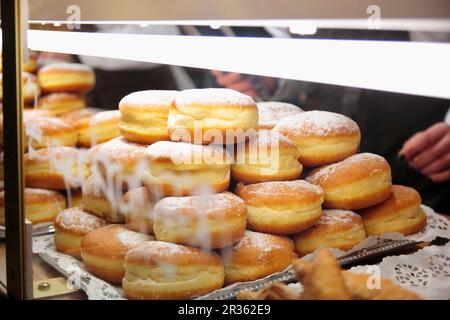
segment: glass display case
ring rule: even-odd
[[[75,254],[62,255],[54,248],[55,216],[65,209],[86,206],[89,177],[99,177],[107,202],[97,204],[97,217],[105,210],[121,212],[129,209],[123,197],[126,191],[149,186],[141,181],[153,164],[135,165],[136,170],[127,177],[118,178],[126,169],[115,170],[116,162],[99,162],[99,168],[92,168],[96,152],[108,143],[109,160],[138,151],[124,146],[128,137],[122,123],[128,121],[118,110],[120,100],[131,92],[149,89],[182,91],[197,88],[224,87],[245,93],[255,103],[275,100],[296,105],[308,112],[315,109],[345,114],[361,127],[361,144],[354,149],[381,154],[389,163],[394,183],[414,186],[420,193],[423,203],[433,207],[440,215],[427,207],[428,221],[446,221],[449,178],[444,178],[445,168],[425,167],[412,171],[409,157],[397,158],[410,137],[444,120],[450,105],[450,3],[444,0],[420,1],[335,1],[242,0],[220,1],[191,0],[182,2],[157,0],[147,1],[111,1],[1,0],[2,39],[2,187],[0,202],[5,218],[0,229],[0,291],[15,299],[67,297],[77,299],[123,298],[107,280],[108,288],[101,294],[93,293],[102,282],[86,283],[86,271],[81,262],[72,265],[72,269],[63,267]],[[403,238],[394,240],[384,250],[402,249],[416,245],[422,238]],[[293,280],[291,270],[270,280],[271,273],[284,271],[285,267],[257,277],[274,281]],[[156,140],[134,139],[143,148],[158,140],[171,140],[165,136]],[[144,125],[150,127],[159,125],[135,113],[132,121],[149,121]],[[231,186],[224,189],[233,191],[241,180],[232,174]],[[174,185],[183,185],[183,177],[174,174],[170,179]],[[318,164],[308,165],[304,162],[302,179]],[[275,123],[279,117],[274,110],[266,120]],[[124,223],[113,213],[107,223]],[[73,72],[67,84],[58,78]],[[201,179],[220,174],[217,168]],[[361,256],[352,255],[349,260],[356,264]],[[150,193],[153,202],[164,196]],[[139,236],[149,240],[152,236],[141,232]],[[245,111],[231,115],[238,119]],[[357,213],[369,206],[354,208]],[[148,199],[141,193],[138,200]],[[72,86],[78,79],[83,83]],[[327,206],[334,209],[350,208]],[[261,231],[252,225],[252,231]]]

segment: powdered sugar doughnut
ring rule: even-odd
[[[309,229],[294,236],[294,240],[297,252],[301,257],[322,247],[329,248],[337,248],[345,251],[350,249],[366,238],[366,236],[361,217],[357,214],[351,211],[337,210],[324,210],[322,216],[318,222]]]
[[[131,249],[127,254],[125,258],[125,274],[122,283],[123,288],[128,298],[135,299],[190,299],[213,291],[222,287],[224,280],[224,267],[218,255],[214,252],[209,252],[196,248],[159,241],[148,241]]]
[[[75,122],[74,126],[78,132],[78,145],[82,147],[90,147],[94,145],[108,141],[120,136],[119,123],[121,115],[119,110],[112,110],[110,111],[104,111],[96,114],[89,118],[81,119]]]
[[[57,115],[59,115],[76,110],[82,109],[86,107],[85,101],[77,95],[72,93],[52,93],[47,95],[40,98],[38,104],[38,108],[41,109],[53,111]]]
[[[147,90],[132,93],[126,96],[120,101],[119,106],[121,114],[120,130],[123,136],[132,141],[142,143],[146,143],[150,144],[162,140],[170,140],[167,128],[167,122],[169,111],[174,102],[177,91],[165,90]]]
[[[193,89],[181,91],[176,97],[174,105],[170,109],[168,120],[168,129],[172,141],[181,141],[202,144],[207,144],[212,142],[218,144],[232,144],[236,142],[243,142],[249,136],[243,133],[248,130],[252,132],[256,130],[258,126],[258,111],[256,104],[252,98],[246,95],[230,89],[223,89],[211,88],[209,89]],[[227,137],[227,130],[229,134]]]
[[[57,146],[66,146],[71,147],[76,145],[78,138],[76,128],[70,124],[57,118],[47,117],[32,117],[30,118],[26,118],[24,122],[27,142],[31,147],[33,149],[39,149]]]
[[[352,120],[346,116],[335,113],[323,111],[307,111],[281,120],[274,128],[294,142],[297,146],[300,154],[299,161],[306,166],[318,166],[328,164],[342,160],[358,151],[360,140],[360,131],[358,125]]]
[[[366,208],[384,201],[390,196],[392,183],[391,180],[391,170],[389,165],[385,159],[381,156],[369,153],[362,153],[351,156],[340,162],[319,168],[311,172],[305,179],[314,184],[321,186],[325,192],[325,199],[324,206],[328,208],[352,210]]]
[[[231,284],[237,282],[252,281],[269,275],[276,272],[282,271],[289,266],[294,257],[293,248],[294,246],[292,241],[286,237],[250,231],[246,231],[242,239],[233,246],[222,250],[221,255],[225,268],[225,284]]]
[[[121,283],[125,273],[124,266],[124,258],[128,251],[139,244],[151,240],[155,240],[151,236],[135,232],[127,229],[120,225],[110,225],[98,228],[86,234],[81,241],[81,256],[86,267],[86,269],[96,276],[106,281],[114,283]]]
[[[91,67],[87,65],[75,63],[54,63],[45,66],[38,71],[38,81],[43,91],[47,93],[54,92],[84,92],[89,91],[95,86],[95,75]]]
[[[96,229],[107,225],[107,222],[101,218],[88,213],[77,207],[62,210],[58,215],[55,222],[55,245],[57,250],[63,253],[71,255],[77,258],[81,258],[80,251],[80,243],[85,234]]]
[[[233,194],[228,192],[218,194],[205,196],[175,197],[170,197],[164,198],[157,203],[154,208],[154,223],[153,228],[157,240],[189,245],[208,249],[213,248],[221,248],[231,245],[240,239],[243,235],[245,231],[246,225],[247,212],[245,204],[240,198]]]

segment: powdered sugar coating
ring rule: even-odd
[[[362,164],[364,164],[365,169],[370,171],[369,176],[382,172],[382,168],[386,165],[386,160],[382,157],[378,155],[370,153],[361,153],[349,157],[340,162],[328,165],[314,171],[304,179],[310,182],[322,184],[334,179],[336,174],[341,171],[345,171],[350,170],[356,166]]]
[[[145,109],[155,107],[161,108],[162,107],[167,107],[167,111],[174,101],[178,91],[172,90],[145,90],[131,93],[121,99],[119,103],[119,108],[126,104],[131,105],[138,108]]]
[[[116,238],[124,245],[127,246],[132,246],[136,245],[145,241],[153,240],[154,238],[148,235],[140,233],[125,229],[119,229],[115,234]]]
[[[273,128],[280,120],[292,115],[298,114],[303,112],[302,109],[292,104],[288,103],[272,101],[266,102],[259,102],[257,103],[259,118],[259,126],[266,128]]]
[[[245,189],[246,197],[250,198],[255,197],[267,197],[271,198],[275,195],[283,196],[282,195],[298,197],[305,193],[314,194],[318,196],[323,196],[323,191],[321,187],[308,182],[304,180],[294,180],[292,181],[277,181],[263,182],[244,186],[240,186],[237,188]]]
[[[47,133],[59,133],[62,131],[75,131],[75,128],[70,124],[62,120],[57,118],[47,117],[28,117],[24,120],[25,124],[26,132],[38,130],[43,131]]]
[[[26,196],[29,195],[38,195],[45,196],[50,198],[55,197],[62,197],[61,193],[57,192],[59,191],[45,189],[37,188],[25,188],[25,192]]]
[[[82,100],[77,94],[69,93],[58,92],[56,93],[52,93],[44,96],[40,98],[40,103],[56,103],[64,101],[72,101],[70,100],[82,101]]]
[[[89,66],[84,64],[76,63],[64,63],[60,62],[62,63],[54,63],[47,65],[43,67],[39,70],[39,73],[41,73],[49,71],[61,71],[59,70],[66,71],[76,71],[89,72],[93,72],[93,69]]]
[[[65,210],[59,213],[56,219],[56,224],[61,226],[61,227],[69,229],[79,233],[84,234],[96,229],[107,225],[108,224],[105,220],[101,218],[88,213],[80,209],[81,208],[73,207]]]
[[[97,150],[95,154],[94,158],[100,160],[106,160],[116,162],[120,162],[131,157],[135,157],[144,156],[146,150],[146,146],[128,141],[123,137],[118,137],[102,144]]]
[[[325,225],[346,224],[350,223],[352,224],[357,220],[361,220],[360,216],[354,212],[346,210],[340,210],[333,209],[329,210],[323,210],[323,213],[320,219],[317,223],[317,225]]]
[[[118,110],[112,110],[108,111],[103,111],[96,114],[92,117],[90,118],[89,123],[92,126],[111,121],[119,121],[120,119],[120,111]]]
[[[233,250],[238,250],[246,248],[253,248],[259,251],[268,253],[275,249],[284,249],[283,245],[276,241],[273,240],[279,236],[246,230],[244,235],[239,242],[234,245]]]
[[[240,216],[246,213],[244,202],[240,198],[233,194],[228,192],[218,194],[197,196],[175,197],[168,197],[164,198],[157,203],[154,208],[154,215],[162,215],[167,218],[170,217],[179,217],[184,213],[194,213],[203,216],[209,216],[216,215],[220,217],[226,211],[233,212],[236,216]]]
[[[130,250],[129,255],[136,256],[145,256],[146,261],[151,261],[155,257],[162,255],[176,256],[184,254],[189,253],[188,248],[182,245],[175,244],[167,242],[161,241],[148,241],[150,242],[145,242],[137,246]]]
[[[183,163],[194,163],[198,160],[200,162],[207,162],[211,163],[213,161],[218,164],[221,163],[231,163],[231,157],[222,146],[214,145],[200,145],[181,142],[159,141],[147,147],[147,154],[150,160],[153,161],[160,159],[169,159],[174,163],[178,164]]]
[[[352,135],[359,134],[360,132],[359,128],[355,121],[343,115],[326,111],[308,111],[296,115],[290,116],[282,120],[273,128],[290,137],[294,137],[298,138],[312,136],[322,137],[322,136],[345,135]]]
[[[175,101],[175,105],[182,107],[193,104],[207,106],[212,106],[219,105],[223,107],[226,106],[231,106],[252,107],[256,108],[256,104],[253,99],[249,96],[239,92],[231,89],[221,88],[209,88],[207,89],[190,89],[181,91],[179,95],[177,95]]]

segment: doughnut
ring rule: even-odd
[[[154,222],[153,229],[157,240],[199,247],[206,249],[215,249],[229,246],[237,242],[244,234],[246,226],[247,211],[244,203],[240,198],[233,194],[228,192],[206,196],[172,197],[167,197],[157,202],[154,208]]]
[[[74,125],[76,121],[81,120],[79,119],[89,118],[93,116],[97,113],[103,110],[95,108],[82,108],[84,109],[79,109],[72,111],[67,112],[58,116],[58,118],[63,120],[73,125]]]
[[[74,207],[62,211],[57,215],[55,223],[55,246],[58,251],[73,256],[77,258],[81,258],[80,251],[80,244],[83,237],[91,231],[107,225],[107,222],[103,219],[90,214],[78,207]]]
[[[159,241],[147,241],[129,250],[125,258],[125,275],[122,282],[122,286],[127,297],[133,299],[162,299],[166,300],[183,299],[189,299],[206,294],[222,287],[224,282],[224,267],[218,255],[213,252],[206,252],[196,248]]]
[[[119,123],[121,115],[119,110],[112,110],[110,111],[106,111],[100,112],[89,118],[81,119],[75,122],[74,126],[78,132],[78,145],[82,147],[90,147],[97,144],[105,142],[120,136]]]
[[[242,142],[246,140],[247,136],[254,133],[258,126],[258,110],[256,104],[252,98],[239,92],[229,89],[223,89],[212,88],[208,89],[191,89],[182,91],[176,95],[175,101],[170,110],[168,118],[168,129],[172,141],[177,141],[190,142],[200,144],[208,144],[212,142],[216,144],[232,144],[236,142]],[[251,132],[246,135],[246,131]]]
[[[198,145],[180,142],[161,141],[151,145],[147,149],[147,156],[150,162],[149,169],[142,175],[142,181],[150,190],[161,189],[165,196],[174,196],[195,195],[209,193],[218,193],[224,191],[228,188],[230,179],[230,164],[231,160],[229,154],[220,146],[210,146]]]
[[[282,271],[288,267],[294,257],[294,246],[292,241],[286,237],[275,235],[255,232],[247,230],[241,240],[232,246],[222,250],[221,255],[225,268],[225,284],[227,285],[238,282],[252,281],[267,276],[276,272]]]
[[[421,202],[420,194],[412,188],[399,185],[393,185],[391,191],[391,195],[386,201],[372,207],[364,209],[359,212],[362,218],[367,235],[378,235],[389,232],[398,232],[404,235],[410,235],[418,232],[425,228],[427,221],[427,216],[420,206]]]
[[[58,116],[66,113],[85,108],[86,104],[84,100],[80,98],[77,94],[69,93],[52,93],[44,96],[39,99],[37,108],[46,110],[50,110],[54,112]]]
[[[131,230],[152,235],[154,234],[153,227],[153,207],[157,200],[157,196],[149,192],[149,190],[145,187],[140,187],[129,191],[124,195],[122,201],[124,208],[125,223],[127,228]]]
[[[76,145],[78,139],[77,132],[74,126],[57,118],[47,117],[32,117],[24,120],[25,132],[28,143],[33,149],[40,149],[55,146],[67,146],[71,147]]]
[[[53,222],[60,211],[66,208],[66,199],[62,194],[56,191],[41,189],[25,188],[24,192],[25,196],[25,216],[32,224],[36,224],[46,222]],[[4,225],[5,212],[4,195],[4,191],[0,191],[0,225]]]
[[[122,182],[124,186],[129,188],[141,186],[141,177],[148,166],[148,161],[146,158],[146,145],[139,144],[128,141],[123,137],[117,137],[107,142],[103,143],[97,148],[93,157],[93,171],[97,170],[104,176],[106,180],[111,180],[118,184]]]
[[[42,188],[56,190],[65,190],[66,187],[73,188],[80,188],[85,179],[89,174],[87,153],[77,149],[69,147],[53,147],[38,150],[33,152],[29,152],[24,155],[25,183],[27,187]]]
[[[381,156],[369,153],[361,153],[350,157],[340,162],[319,168],[311,172],[305,179],[314,184],[321,186],[325,192],[325,199],[324,206],[328,208],[353,210],[365,208],[379,203],[384,201],[390,196],[392,183],[391,180],[391,170],[387,161]]]
[[[273,101],[269,101],[265,102],[258,102],[257,105],[259,117],[258,129],[263,129],[270,130],[274,128],[279,121],[290,116],[298,114],[303,112],[303,110],[295,105],[288,103]]]
[[[113,224],[98,228],[87,233],[82,239],[80,245],[81,256],[86,269],[94,275],[103,280],[117,284],[121,283],[125,273],[124,266],[124,259],[128,251],[139,244],[154,239],[153,237],[129,230],[120,225]]]
[[[354,154],[358,152],[361,134],[359,128],[356,122],[343,115],[324,111],[309,111],[294,115],[281,120],[274,128],[291,140],[297,145],[300,154],[299,160],[303,165],[312,167],[334,163]]]
[[[167,127],[167,122],[169,111],[174,102],[177,91],[167,90],[148,90],[131,93],[120,100],[119,107],[121,114],[121,119],[119,127],[122,135],[131,141],[150,144],[162,140],[170,140]]]
[[[87,211],[97,216],[104,218],[109,222],[118,223],[124,223],[124,216],[121,211],[120,202],[122,195],[122,190],[121,186],[116,187],[116,186],[110,184],[98,175],[90,175],[87,179],[83,187],[82,198],[83,208]]]
[[[86,92],[91,90],[95,84],[95,75],[91,67],[83,64],[73,63],[54,63],[42,67],[38,72],[38,80],[43,92],[47,93],[60,92]]]
[[[310,227],[318,221],[322,214],[322,204],[324,200],[324,191],[319,187],[303,180],[296,180],[294,181],[281,181],[265,182],[247,185],[238,184],[236,190],[236,194],[243,199],[246,204],[248,213],[248,225],[251,230],[262,232],[278,234],[288,234],[300,232]]]
[[[231,167],[231,176],[234,181],[246,183],[247,184],[267,181],[294,180],[300,177],[304,166],[297,161],[299,153],[297,147],[292,141],[274,131],[263,130],[259,130],[256,136],[250,138],[245,144],[240,144],[236,146],[235,160]]]
[[[37,82],[36,76],[30,73],[26,72],[22,72],[22,93],[24,104],[30,104],[34,102],[40,96],[41,90]],[[1,72],[0,75],[0,101],[4,100],[3,99],[3,77]]]
[[[351,249],[365,239],[366,235],[361,217],[357,214],[351,211],[337,210],[323,210],[322,216],[318,222],[309,229],[295,235],[293,237],[297,253],[301,256],[303,256],[312,252],[321,247],[331,248],[335,248],[346,251]]]

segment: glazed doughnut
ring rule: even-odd
[[[147,241],[131,249],[125,257],[125,276],[122,282],[122,286],[128,298],[135,299],[190,299],[213,291],[222,287],[224,280],[224,267],[218,255],[213,252],[206,252],[196,248],[159,241]]]
[[[303,166],[297,161],[299,153],[297,147],[293,142],[275,131],[259,130],[256,136],[249,139],[244,145],[240,144],[236,146],[235,160],[231,167],[231,176],[234,181],[249,183],[255,183],[267,181],[294,180],[301,176]]]
[[[25,188],[24,192],[25,196],[25,216],[32,224],[36,224],[46,222],[53,222],[60,211],[66,208],[66,199],[62,194],[56,191],[41,189]],[[4,225],[4,216],[5,212],[4,201],[4,191],[0,191],[0,225]]]
[[[245,141],[248,135],[244,134],[248,129],[252,135],[258,126],[258,110],[256,104],[252,98],[246,95],[230,89],[212,89],[193,89],[181,91],[175,98],[175,103],[170,110],[168,120],[168,129],[172,141],[181,141],[202,144],[207,144],[211,143],[220,144],[231,144]],[[230,136],[229,133],[235,134]]]
[[[82,184],[89,174],[87,153],[77,149],[69,147],[52,147],[30,152],[24,155],[25,183],[27,187],[42,188],[56,190],[64,190],[68,187],[73,188],[80,188]]]
[[[54,63],[45,66],[38,71],[38,80],[43,92],[49,93],[54,92],[84,92],[89,91],[95,86],[95,75],[91,67],[83,64],[73,63]]]
[[[162,140],[170,140],[167,127],[167,122],[169,111],[174,102],[177,91],[167,90],[146,90],[132,93],[126,96],[120,101],[119,106],[121,114],[121,121],[119,127],[123,136],[131,141],[150,144]]]
[[[78,132],[78,145],[82,147],[90,147],[97,144],[105,142],[120,136],[119,123],[121,115],[119,110],[112,110],[110,111],[106,111],[100,112],[89,118],[81,119],[75,122],[74,126]]]
[[[312,252],[321,247],[331,248],[335,248],[346,251],[349,250],[366,238],[366,233],[365,233],[361,217],[357,214],[351,211],[337,210],[323,210],[323,215],[317,223],[309,229],[302,232],[294,236],[294,240],[297,253],[301,256],[303,256]]]
[[[288,103],[273,101],[269,101],[265,102],[258,102],[257,104],[259,116],[259,120],[258,129],[265,129],[270,130],[274,128],[279,121],[290,116],[303,112],[303,110],[295,105]]]
[[[321,186],[325,192],[325,199],[324,206],[328,208],[352,210],[366,208],[384,201],[390,196],[391,190],[391,170],[389,165],[385,159],[381,156],[369,153],[362,153],[350,157],[340,162],[317,169],[311,172],[305,179],[310,182]]]
[[[85,210],[97,216],[104,218],[109,222],[118,223],[124,223],[124,216],[121,210],[121,205],[120,203],[122,194],[122,190],[121,186],[116,187],[116,186],[108,184],[108,182],[98,175],[90,175],[87,179],[83,187],[82,197],[83,207]]]
[[[78,109],[73,111],[67,112],[58,116],[58,118],[63,120],[73,125],[75,124],[75,122],[81,119],[90,118],[96,114],[97,113],[102,111],[101,109],[93,108],[84,108],[82,109]]]
[[[247,206],[248,216],[248,224],[250,229],[255,231],[278,234],[288,234],[300,232],[310,227],[318,221],[322,214],[322,204],[324,200],[324,191],[319,187],[302,180],[296,180],[294,181],[280,181],[266,182],[248,185],[237,184],[236,194],[243,199]]]
[[[233,194],[228,192],[208,196],[170,197],[164,198],[157,203],[154,208],[154,222],[153,229],[157,240],[165,241],[173,243],[182,244],[209,249],[223,248],[237,242],[243,236],[246,226],[247,211],[244,203],[240,198]]]
[[[124,266],[124,258],[128,251],[139,244],[154,239],[153,237],[129,230],[120,225],[110,225],[101,227],[87,233],[83,238],[80,245],[81,256],[86,269],[94,275],[106,281],[114,283],[121,283],[125,273]]]
[[[33,149],[39,149],[57,146],[66,146],[71,147],[76,145],[78,139],[75,127],[66,122],[57,118],[45,117],[31,117],[24,120],[26,138]]]
[[[58,116],[66,113],[85,108],[86,104],[84,100],[80,98],[77,94],[69,93],[52,93],[47,95],[40,98],[37,106],[39,109],[50,110],[54,112]]]
[[[113,180],[117,183],[123,182],[124,187],[130,187],[128,188],[138,187],[142,185],[140,181],[143,173],[148,165],[148,161],[146,158],[146,146],[128,141],[123,137],[117,137],[107,142],[103,143],[97,148],[93,157],[93,171],[98,170],[107,179]]]
[[[300,154],[299,161],[305,166],[318,166],[333,163],[341,160],[358,152],[360,140],[360,130],[356,122],[343,115],[325,111],[307,111],[281,120],[274,128],[287,137],[297,145]]]
[[[37,77],[32,74],[27,72],[22,72],[22,93],[23,99],[25,104],[29,104],[34,102],[39,96],[41,92],[40,88],[37,82],[36,78]],[[0,101],[4,100],[3,99],[3,77],[1,73],[0,74]]]
[[[77,258],[81,258],[80,251],[80,244],[83,237],[91,231],[107,225],[107,222],[103,219],[90,214],[77,207],[73,207],[60,212],[56,217],[55,226],[55,246],[58,251],[73,256]]]
[[[225,283],[227,285],[238,282],[252,281],[267,276],[276,272],[282,271],[288,267],[294,257],[294,246],[292,241],[286,237],[269,234],[255,232],[247,230],[241,240],[231,247],[222,250],[221,255],[225,268]]]
[[[220,146],[210,146],[198,145],[180,142],[161,141],[151,145],[147,149],[147,154],[150,164],[148,171],[144,173],[142,179],[144,184],[151,190],[157,190],[162,189],[163,194],[167,196],[176,196],[191,195],[222,192],[228,188],[230,179],[230,164],[231,160],[229,154]]]
[[[386,201],[372,207],[359,211],[361,215],[367,235],[378,235],[389,232],[398,232],[404,235],[408,235],[416,233],[425,228],[427,221],[427,216],[420,206],[421,202],[420,194],[412,188],[399,185],[393,185],[391,191],[391,195]]]
[[[124,212],[126,227],[131,230],[152,235],[154,234],[153,227],[153,207],[157,200],[157,195],[150,193],[146,187],[141,187],[128,191],[123,197],[122,202],[124,206]]]

